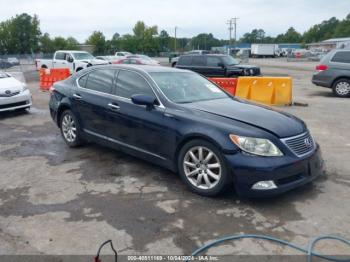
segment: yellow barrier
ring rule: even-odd
[[[238,79],[236,91],[236,96],[242,98],[254,101],[260,103],[271,105],[292,105],[292,77],[239,77]]]

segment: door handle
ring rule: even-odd
[[[116,104],[112,103],[109,103],[108,106],[111,110],[115,110],[116,111],[120,110],[120,106]]]
[[[82,98],[82,96],[78,94],[73,94],[73,98],[77,100],[81,100]]]

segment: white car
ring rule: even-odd
[[[104,60],[97,59],[89,53],[84,51],[66,50],[60,50],[55,52],[53,59],[37,59],[35,60],[37,71],[41,68],[49,68],[47,69],[56,68],[69,68],[71,74],[72,74],[81,70],[88,67],[98,65],[105,65],[110,63]]]
[[[14,110],[25,110],[30,108],[32,104],[31,94],[25,83],[20,82],[9,74],[8,73],[0,72],[0,112]]]
[[[115,58],[116,56],[118,60],[119,58],[119,60],[127,58],[127,56],[132,55],[132,53],[125,51],[117,51],[115,54]]]

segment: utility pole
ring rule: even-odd
[[[176,54],[177,46],[177,26],[175,26],[175,32],[174,47],[174,51]]]
[[[235,48],[236,50],[237,36],[237,20],[240,18],[235,17],[230,19],[225,23],[229,25],[228,29],[229,31],[229,46],[233,45],[232,44],[232,30],[234,29]]]

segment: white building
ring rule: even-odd
[[[328,51],[337,48],[350,48],[350,37],[345,37],[347,38],[335,38],[322,41],[323,42],[307,44],[308,49],[312,50],[319,49],[327,50]]]

